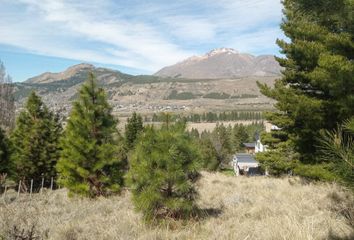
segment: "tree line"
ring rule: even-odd
[[[259,121],[264,119],[263,114],[262,112],[250,111],[235,111],[225,112],[225,111],[220,113],[210,112],[204,113],[202,114],[196,113],[185,116],[186,115],[177,114],[173,114],[172,117],[173,121],[183,120],[184,121],[197,123],[204,122],[208,122],[229,121],[233,121],[254,120]],[[158,114],[154,113],[152,117],[145,116],[144,121],[147,122],[162,122],[164,117]]]

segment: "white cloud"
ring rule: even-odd
[[[233,48],[237,48],[240,52],[249,53],[251,52],[258,55],[263,54],[274,54],[272,51],[274,47],[277,38],[283,35],[282,34],[280,29],[267,28],[263,29],[258,30],[260,31],[244,34],[230,39],[227,45]]]
[[[274,29],[274,24],[281,19],[281,9],[279,1],[269,0],[252,0],[248,1],[234,0],[197,0],[169,2],[159,0],[153,1],[124,1],[102,0],[83,1],[61,0],[20,0],[16,2],[9,0],[0,0],[3,6],[0,10],[0,43],[19,47],[33,53],[79,60],[126,66],[153,72],[164,66],[172,64],[198,52],[211,49],[202,49],[197,45],[220,47],[234,47],[240,51],[263,52],[259,49],[272,51],[276,37],[280,34],[279,28]]]
[[[185,40],[196,41],[194,40],[201,41],[206,41],[211,40],[215,37],[216,33],[216,28],[217,26],[206,19],[194,17],[186,16],[167,16],[162,18],[162,22],[166,23],[168,27],[169,32],[178,38]]]

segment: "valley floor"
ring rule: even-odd
[[[30,229],[34,223],[38,233],[45,239],[73,240],[78,239],[225,239],[260,239],[264,240],[289,239],[354,239],[353,229],[339,211],[337,206],[344,206],[346,201],[353,201],[353,196],[342,190],[339,186],[332,184],[308,184],[297,178],[276,179],[263,177],[241,177],[227,176],[220,173],[204,173],[198,184],[200,195],[198,205],[211,215],[199,221],[191,221],[187,224],[170,220],[168,224],[158,227],[147,226],[141,220],[141,215],[135,212],[130,197],[130,193],[126,192],[119,196],[95,200],[81,199],[68,199],[66,190],[59,190],[34,196],[31,201],[26,196],[5,205],[0,199],[0,237],[15,231],[14,226],[20,231]]]

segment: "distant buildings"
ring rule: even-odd
[[[256,134],[256,142],[248,143],[243,143],[246,153],[237,153],[233,156],[232,163],[236,176],[243,175],[253,175],[260,174],[260,168],[259,164],[255,159],[255,154],[258,153],[267,151],[267,145],[264,145],[261,141],[260,134]],[[268,125],[266,125],[266,132],[280,130],[280,128],[274,125],[272,125],[268,123]]]

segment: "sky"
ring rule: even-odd
[[[284,37],[279,27],[282,17],[282,6],[279,0],[162,0],[29,0],[0,0],[0,60],[4,63],[8,73],[16,81],[22,81],[45,72],[60,72],[72,65],[84,62],[93,64],[97,66],[112,68],[130,74],[151,74],[166,66],[174,64],[191,56],[203,54],[213,49],[224,47],[233,48],[240,52],[249,53],[256,55],[266,54],[279,55],[279,49],[275,43],[276,39]]]

